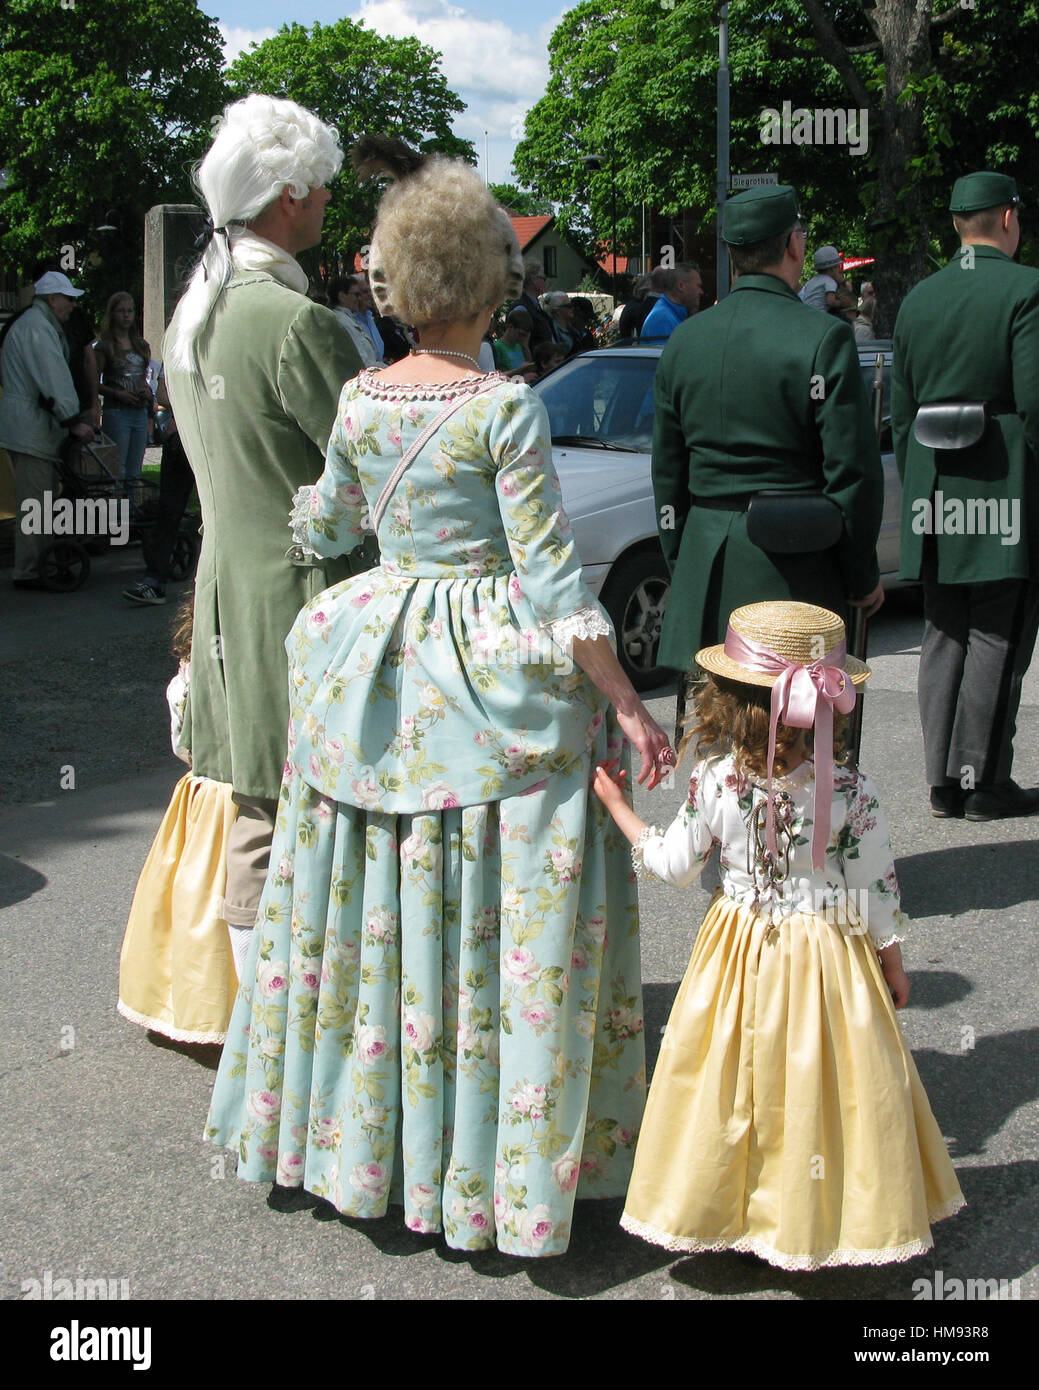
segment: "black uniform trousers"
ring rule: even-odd
[[[935,539],[925,539],[922,569],[925,620],[918,679],[918,700],[924,740],[926,774],[930,786],[957,784],[966,788],[1007,782],[1011,775],[1014,736],[1023,678],[1029,666],[1039,626],[1039,585],[1029,580],[1014,579],[968,584],[938,584]]]

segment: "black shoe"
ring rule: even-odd
[[[979,786],[964,798],[964,815],[968,821],[985,821],[1013,817],[1028,816],[1039,812],[1039,788],[1023,789],[1011,780],[1002,783]]]
[[[166,603],[165,591],[157,585],[147,581],[140,581],[122,591],[125,598],[136,603],[147,605],[161,605]]]
[[[13,579],[13,587],[17,590],[34,590],[43,591],[47,590],[47,586],[43,580],[37,577]]]
[[[932,815],[937,818],[962,818],[964,814],[964,805],[965,793],[959,785],[953,784],[944,784],[930,788],[930,807]]]

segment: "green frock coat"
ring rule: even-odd
[[[342,386],[362,366],[351,340],[333,313],[263,272],[238,272],[221,296],[198,343],[199,375],[165,368],[168,391],[180,434],[196,479],[203,517],[203,539],[196,580],[190,690],[190,741],[193,773],[232,785],[240,796],[277,798],[285,760],[288,713],[286,638],[300,609],[317,594],[369,561],[319,560],[312,567],[295,566],[285,554],[291,545],[289,518],[295,491],[320,477]]]
[[[652,471],[660,537],[672,582],[660,643],[660,663],[684,670],[700,647],[723,640],[730,610],[746,603],[788,598],[815,603],[843,614],[847,598],[862,598],[878,584],[876,546],[883,510],[883,471],[852,332],[843,321],[805,306],[785,283],[770,275],[740,275],[724,302],[678,325],[662,355],[655,379],[655,416]],[[842,509],[844,534],[830,550],[791,555],[766,552],[748,540],[746,510],[720,510],[696,505],[696,499],[743,497],[765,490],[822,491]]]
[[[929,523],[937,535],[938,582],[945,584],[968,584],[1014,578],[1039,578],[1039,270],[1019,265],[995,247],[976,244],[957,253],[947,266],[916,286],[903,303],[896,322],[892,384],[892,421],[897,463],[903,482],[901,573],[906,579],[920,578],[924,536]],[[919,405],[950,400],[991,402],[991,418],[980,442],[963,450],[934,450],[918,443],[912,429]],[[920,507],[941,491],[940,517]],[[1011,528],[1017,515],[1017,539]]]

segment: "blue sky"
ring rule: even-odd
[[[523,0],[522,4],[483,0],[461,5],[442,0],[297,0],[199,0],[200,8],[220,23],[228,56],[276,32],[282,24],[294,20],[309,26],[316,20],[326,24],[345,18],[362,21],[372,30],[395,37],[413,36],[443,54],[441,68],[450,87],[467,103],[467,110],[454,122],[455,133],[472,141],[479,155],[481,172],[492,182],[512,182],[511,155],[522,132],[523,114],[543,94],[548,76],[547,42],[561,15],[572,6],[565,0]]]

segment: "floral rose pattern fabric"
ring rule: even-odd
[[[306,1187],[349,1216],[380,1217],[396,1203],[415,1232],[444,1231],[451,1246],[542,1257],[566,1250],[575,1198],[624,1193],[644,1101],[645,1075],[636,900],[626,844],[588,789],[594,763],[623,754],[620,733],[597,689],[551,640],[551,623],[599,608],[584,585],[551,465],[545,411],[528,388],[502,380],[501,388],[462,407],[422,451],[395,491],[380,527],[381,566],[329,590],[303,609],[289,638],[291,712],[288,754],[267,883],[214,1094],[205,1137],[237,1149],[240,1177]],[[402,452],[444,404],[408,391],[379,393],[371,373],[345,386],[323,476],[310,500],[306,544],[321,554],[341,553],[361,539],[368,511]]]
[[[731,756],[707,758],[694,766],[685,803],[667,831],[643,832],[635,857],[641,868],[682,887],[697,878],[714,844],[719,846],[722,892],[745,907],[766,909],[774,918],[805,910],[849,918],[854,926],[867,932],[877,948],[903,940],[904,919],[888,833],[875,784],[859,771],[839,766],[835,769],[825,873],[815,873],[811,861],[814,801],[814,766],[809,760],[774,785],[777,825],[788,831],[778,842],[790,844],[786,875],[775,886],[764,883],[748,829],[755,818],[763,826],[767,782],[739,774]]]

